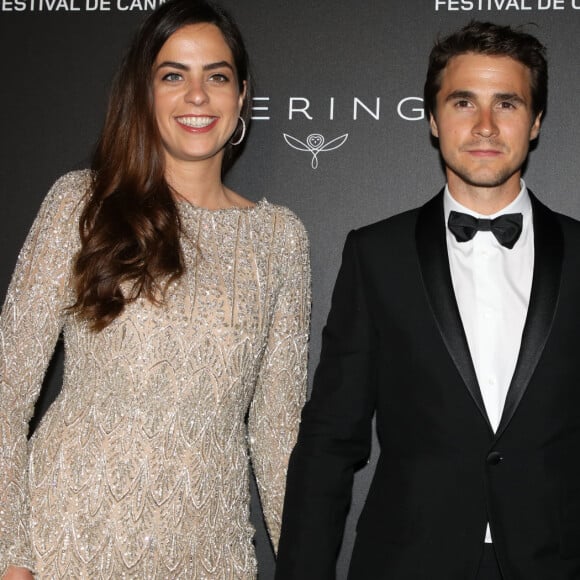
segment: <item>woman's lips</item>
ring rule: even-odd
[[[210,130],[214,127],[218,120],[218,118],[213,116],[181,116],[176,118],[177,123],[186,130],[192,132],[205,132]]]

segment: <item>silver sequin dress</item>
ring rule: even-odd
[[[186,275],[172,285],[161,308],[141,299],[133,303],[106,329],[96,334],[65,309],[73,302],[70,282],[71,260],[78,248],[78,218],[90,175],[84,171],[64,175],[49,192],[24,246],[2,310],[0,333],[0,575],[8,564],[32,567],[37,578],[248,579],[256,577],[253,530],[249,520],[249,461],[255,471],[266,521],[274,546],[278,541],[287,461],[296,436],[306,389],[306,365],[310,302],[310,280],[307,236],[301,223],[291,211],[263,200],[251,209],[206,210],[179,202]],[[27,444],[27,425],[48,363],[61,330],[65,345],[65,370],[62,391]]]

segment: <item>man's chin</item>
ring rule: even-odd
[[[470,172],[463,173],[455,172],[457,178],[458,178],[466,184],[472,187],[483,188],[496,188],[504,185],[518,172],[517,171],[503,172],[491,172],[493,171],[486,172],[468,173]]]

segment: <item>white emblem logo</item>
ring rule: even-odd
[[[324,136],[320,134],[309,134],[305,143],[294,137],[288,134],[284,133],[283,136],[288,145],[296,150],[310,152],[312,155],[311,167],[315,170],[318,166],[318,154],[322,152],[328,152],[339,148],[345,143],[348,137],[348,133],[326,142]]]

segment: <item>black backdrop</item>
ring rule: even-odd
[[[525,26],[549,46],[550,92],[547,116],[524,178],[528,184],[550,206],[580,218],[580,120],[577,113],[580,90],[580,0],[397,0],[377,2],[354,0],[239,0],[223,0],[240,24],[251,53],[258,85],[253,123],[245,153],[228,177],[228,184],[245,196],[287,205],[301,217],[310,233],[313,274],[313,302],[310,376],[317,362],[322,330],[346,232],[354,228],[420,204],[436,192],[444,182],[437,152],[430,143],[428,125],[423,118],[421,96],[428,52],[436,35],[457,28],[473,18]],[[4,295],[16,256],[41,201],[53,181],[65,171],[86,166],[103,119],[108,89],[114,71],[133,31],[156,3],[152,0],[0,0],[0,167],[1,225],[0,295]],[[339,564],[339,578],[345,578],[356,521],[375,461],[357,475],[351,513]],[[273,558],[261,521],[258,502],[254,499],[254,518],[261,579],[273,578]],[[39,413],[59,390],[61,359],[57,354],[46,384]]]

